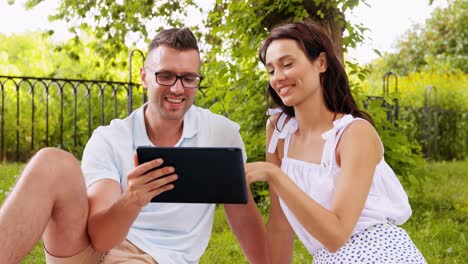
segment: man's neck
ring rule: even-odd
[[[145,110],[145,124],[146,130],[148,137],[152,143],[156,146],[165,147],[171,147],[175,145],[180,139],[182,135],[183,131],[183,120],[169,120],[161,118],[153,117],[149,117],[147,112]]]

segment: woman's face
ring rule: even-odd
[[[309,59],[303,50],[295,40],[289,39],[279,39],[273,41],[268,47],[265,55],[266,67],[270,76],[270,84],[286,106],[297,106],[312,96],[322,96],[322,87],[320,83],[320,74],[326,70],[326,63],[325,54],[322,53],[318,58],[313,61]]]

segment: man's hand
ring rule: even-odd
[[[171,166],[167,166],[152,170],[153,169],[162,165],[164,161],[161,159],[156,159],[142,164],[138,164],[138,160],[135,152],[134,158],[135,168],[127,175],[127,189],[123,195],[127,197],[134,204],[140,207],[144,207],[150,202],[152,198],[170,189],[174,188],[174,185],[170,183],[174,181],[179,177],[174,173],[175,169]]]

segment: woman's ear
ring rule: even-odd
[[[322,73],[326,71],[328,67],[328,64],[326,54],[325,52],[321,52],[316,60],[319,68],[319,72]]]

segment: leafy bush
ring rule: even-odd
[[[465,159],[468,154],[468,75],[458,70],[446,71],[436,69],[435,71],[427,71],[411,73],[406,76],[390,79],[388,100],[397,99],[399,104],[399,130],[404,132],[411,142],[417,142],[422,146],[422,151],[428,158],[440,160]],[[366,80],[362,83],[363,89],[367,94],[383,96],[381,68],[371,68],[371,72]]]

